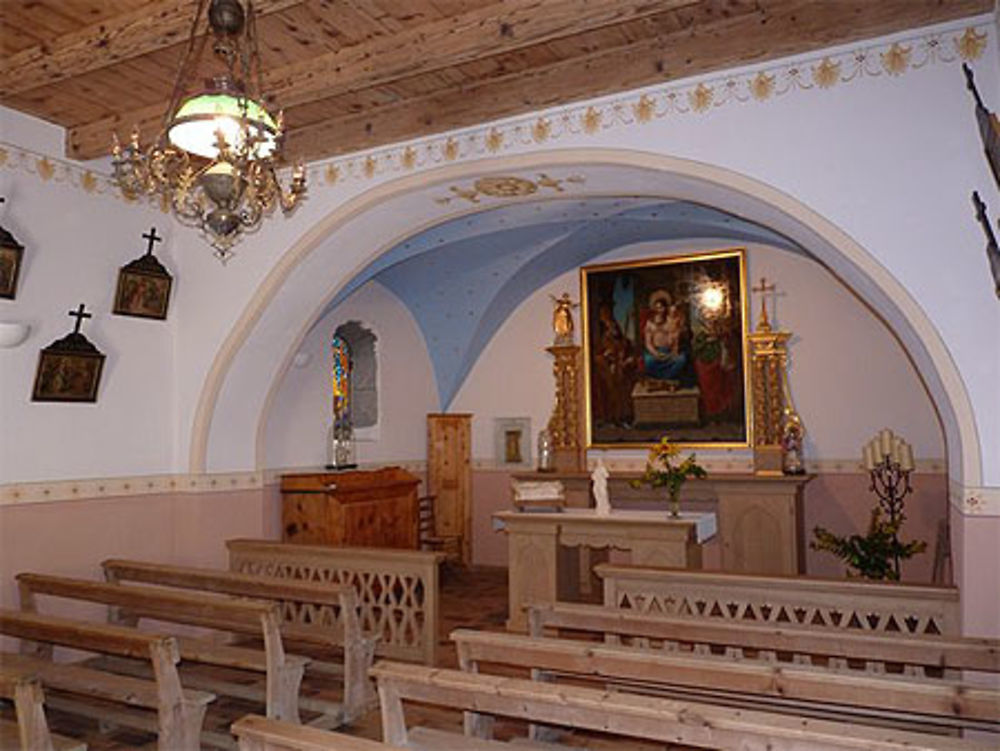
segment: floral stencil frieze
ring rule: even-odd
[[[992,32],[990,23],[973,26],[944,25],[906,37],[832,53],[800,57],[738,73],[699,79],[696,83],[667,84],[579,105],[570,105],[538,115],[531,115],[439,136],[432,136],[404,145],[389,146],[364,153],[317,162],[307,168],[313,185],[332,187],[348,181],[364,181],[432,167],[449,162],[497,154],[519,148],[553,144],[568,136],[592,137],[670,117],[703,115],[734,104],[764,104],[792,93],[829,90],[868,78],[899,78],[928,66],[981,59]],[[81,165],[45,157],[20,148],[0,144],[0,168],[30,173],[47,182],[68,183],[89,193],[120,195],[107,175],[98,174]],[[472,188],[455,186],[451,195],[437,200],[442,203],[460,199],[475,203],[483,193]]]

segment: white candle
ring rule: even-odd
[[[908,444],[903,444],[903,456],[901,462],[901,469],[908,471],[912,471],[915,467],[912,447]]]
[[[880,432],[880,457],[891,455],[892,445],[892,433],[889,429],[885,428]]]
[[[870,471],[874,468],[874,463],[873,452],[871,443],[867,443],[863,449],[863,457],[865,468]]]

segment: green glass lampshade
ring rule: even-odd
[[[225,92],[200,93],[185,100],[178,109],[168,128],[168,138],[173,145],[190,153],[214,160],[218,155],[218,134],[220,130],[229,147],[238,149],[243,146],[245,132],[260,139],[256,145],[256,156],[262,158],[270,156],[276,148],[277,125],[265,108],[255,100]]]

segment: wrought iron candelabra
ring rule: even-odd
[[[892,535],[894,555],[893,564],[897,580],[900,575],[900,556],[901,544],[898,537],[898,531],[904,519],[903,510],[903,499],[912,492],[910,477],[913,467],[913,458],[912,449],[906,441],[893,435],[888,429],[883,429],[864,449],[865,464],[870,476],[870,490],[876,494],[880,508],[887,515]]]

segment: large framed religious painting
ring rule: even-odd
[[[733,249],[700,254],[584,267],[581,271],[586,402],[587,446],[599,448],[636,446],[654,443],[665,435],[677,443],[718,447],[747,446],[750,439],[749,381],[747,370],[747,308],[744,249]]]

